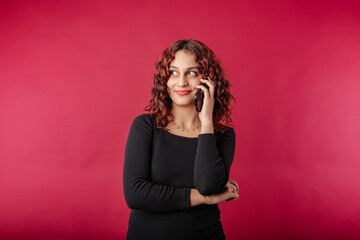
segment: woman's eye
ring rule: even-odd
[[[177,72],[173,71],[170,71],[170,74],[173,75],[177,75]]]
[[[191,71],[190,70],[189,75],[194,76],[198,75],[197,74],[197,72]]]

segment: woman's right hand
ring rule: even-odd
[[[238,186],[235,180],[229,180],[225,187],[224,186],[224,190],[218,193],[212,195],[206,196],[206,203],[210,205],[211,204],[216,204],[221,202],[230,200],[231,201],[235,201],[239,198],[238,191]]]

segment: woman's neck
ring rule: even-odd
[[[174,120],[176,124],[186,128],[190,128],[194,126],[198,126],[200,122],[200,120],[197,112],[196,111],[195,107],[190,105],[189,107],[185,107],[181,106],[173,105],[171,111],[174,116]]]

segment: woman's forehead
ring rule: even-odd
[[[182,50],[180,50],[175,53],[175,59],[170,63],[170,67],[179,68],[194,68],[198,67],[198,65],[195,60],[195,55],[191,53],[186,52]]]

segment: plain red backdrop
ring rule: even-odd
[[[360,136],[360,4],[356,1],[110,1],[14,1],[1,1],[0,17],[0,239],[125,239],[130,209],[126,206],[122,190],[122,169],[125,143],[132,119],[141,113],[150,100],[155,61],[170,43],[182,37],[201,40],[216,52],[232,84],[237,103],[233,116],[238,143],[230,177],[240,184],[240,197],[237,202],[220,204],[224,229],[228,239],[360,239]]]

